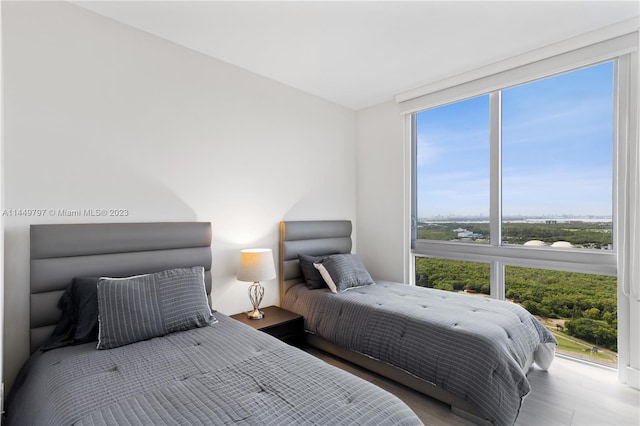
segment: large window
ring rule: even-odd
[[[615,219],[616,86],[617,60],[610,60],[495,89],[484,94],[439,105],[414,113],[411,120],[413,140],[413,244],[415,283],[419,285],[506,299],[522,305],[540,318],[561,342],[560,352],[615,366],[617,343],[617,307]]]
[[[487,243],[501,235],[501,244],[511,244],[571,248],[612,249],[613,187],[613,61],[601,64],[416,113],[416,205],[418,224],[417,238],[462,242]],[[501,160],[496,166],[501,177],[495,189],[503,194],[499,198],[501,210],[492,213],[501,217],[499,234],[490,235],[490,132],[491,114],[500,125],[495,129],[495,141]],[[490,113],[490,95],[497,99]]]

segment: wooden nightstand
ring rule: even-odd
[[[304,320],[302,316],[276,306],[267,306],[269,307],[259,309],[264,313],[264,318],[257,320],[248,319],[245,312],[230,316],[234,319],[251,326],[256,329],[273,336],[287,343],[298,346],[302,345],[304,338]]]

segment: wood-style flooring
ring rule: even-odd
[[[543,371],[534,366],[527,375],[533,390],[524,400],[516,426],[616,426],[623,425],[636,426],[640,425],[640,392],[617,382],[617,371],[557,356],[548,372]],[[306,347],[305,350],[328,363],[347,371],[383,388],[397,396],[410,406],[426,425],[468,426],[472,423],[452,413],[449,406],[380,376],[314,348]]]

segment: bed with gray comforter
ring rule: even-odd
[[[554,337],[530,313],[516,304],[477,296],[472,296],[378,280],[374,285],[358,287],[336,294],[326,289],[310,289],[304,284],[295,285],[287,291],[283,300],[283,307],[304,316],[306,330],[342,347],[366,355],[404,370],[460,397],[476,406],[484,418],[497,425],[511,425],[515,422],[523,399],[531,390],[525,374],[533,356],[546,368],[553,356]]]
[[[8,404],[7,425],[164,425],[187,424],[210,425],[417,425],[421,422],[404,403],[382,389],[327,364],[304,352],[221,314],[217,313],[219,322],[210,326],[175,333],[109,350],[96,350],[95,342],[35,353],[22,370]]]
[[[308,343],[449,404],[455,413],[481,424],[513,425],[517,418],[523,399],[531,391],[526,374],[534,361],[541,369],[547,369],[553,360],[556,342],[551,333],[530,313],[516,304],[475,295],[461,294],[384,281],[374,281],[357,255],[352,254],[352,223],[347,220],[287,221],[280,223],[279,277],[281,294],[281,306],[304,317]]]

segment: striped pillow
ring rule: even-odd
[[[151,274],[141,275],[125,278],[100,278],[97,285],[98,311],[99,328],[97,349],[109,349],[179,331],[206,326],[216,321],[208,304],[204,281],[204,267],[174,269]]]
[[[339,254],[327,257],[318,263],[314,263],[314,267],[319,271],[332,293],[339,293],[352,288],[375,284],[360,258],[354,254]]]

